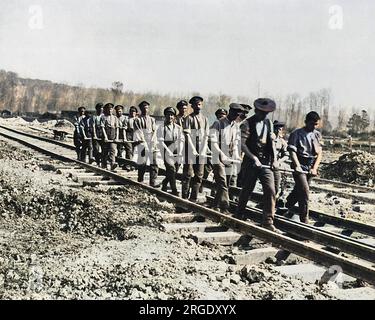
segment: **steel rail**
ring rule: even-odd
[[[310,210],[309,212],[311,217],[322,223],[326,223],[342,228],[347,228],[348,230],[357,232],[371,236],[375,236],[375,225],[367,224],[351,219],[344,218],[338,217],[316,210]],[[38,136],[28,133],[17,130],[1,125],[0,124],[0,128],[2,128],[21,135],[47,142],[67,148],[75,151],[75,147],[73,145],[69,144],[49,138]],[[257,192],[252,193],[251,198],[257,202],[262,201],[262,194]],[[239,196],[241,188],[235,187],[230,187],[230,193],[235,196]],[[207,180],[203,181],[204,187],[205,186],[211,189],[215,187],[215,183],[210,181]],[[118,160],[125,164],[136,165],[134,161],[119,158]],[[165,170],[160,168],[159,171],[160,173],[165,175]],[[182,180],[182,174],[177,174],[177,179]],[[296,206],[293,211],[297,212],[298,208]]]
[[[359,278],[372,284],[375,284],[375,268],[366,262],[358,260],[352,260],[322,249],[316,246],[316,244],[306,243],[293,239],[284,235],[275,233],[251,223],[240,220],[223,214],[195,203],[185,200],[142,183],[140,183],[115,173],[56,153],[16,137],[0,132],[0,135],[18,142],[43,153],[67,162],[71,162],[87,169],[108,177],[123,184],[129,184],[141,188],[181,207],[188,210],[192,210],[212,220],[239,232],[251,235],[303,257],[321,264],[327,267],[334,265],[340,266],[343,272],[354,277]]]

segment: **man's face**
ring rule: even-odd
[[[123,112],[122,108],[118,108],[117,107],[116,112],[117,117],[121,117]]]
[[[104,108],[104,114],[107,115],[111,115],[112,114],[113,108],[111,107],[108,107]]]
[[[259,121],[263,121],[266,117],[268,114],[268,112],[256,109],[255,108],[255,113],[257,117],[257,118]]]
[[[245,119],[246,119],[247,115],[247,113],[243,112],[239,112],[239,115],[238,120],[241,121]]]
[[[166,123],[168,123],[169,124],[173,122],[175,118],[174,114],[170,112],[167,112],[165,116]]]
[[[135,110],[131,110],[129,113],[129,116],[132,118],[136,116],[136,111]]]
[[[217,120],[219,120],[227,116],[226,115],[225,113],[219,113],[217,116]]]
[[[241,112],[239,110],[235,109],[229,109],[229,113],[228,116],[227,116],[230,121],[239,121],[241,120],[240,117]]]
[[[79,115],[82,116],[84,115],[86,110],[83,108],[79,110]]]
[[[187,106],[185,105],[183,106],[182,106],[177,110],[179,110],[179,114],[182,115],[186,114],[187,110]]]
[[[142,107],[141,110],[142,115],[148,115],[149,113],[149,107],[150,106],[146,105]]]
[[[99,115],[103,113],[103,107],[98,108],[96,109],[97,115]]]
[[[280,137],[284,137],[284,127],[278,127],[277,132],[277,136]]]
[[[203,106],[203,102],[201,101],[196,104],[192,105],[192,107],[194,110],[195,111],[201,111],[201,110]]]
[[[320,124],[320,120],[315,121],[313,120],[308,120],[310,121],[306,121],[306,128],[310,131],[312,131],[318,128]]]

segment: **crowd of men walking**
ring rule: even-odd
[[[229,215],[229,186],[241,186],[236,214],[237,218],[246,219],[246,205],[258,179],[263,188],[263,227],[275,232],[279,232],[273,225],[277,197],[280,191],[281,175],[280,168],[289,153],[295,186],[287,198],[286,207],[290,210],[298,202],[301,222],[308,223],[309,183],[317,173],[322,157],[321,134],[317,129],[320,119],[318,113],[311,111],[306,115],[304,127],[295,130],[289,135],[288,144],[284,139],[283,122],[271,121],[268,115],[276,110],[276,104],[272,99],[260,98],[254,101],[254,115],[248,116],[252,107],[245,104],[231,103],[228,110],[218,109],[215,114],[217,120],[210,126],[207,117],[202,114],[204,99],[196,95],[188,101],[182,100],[177,103],[176,108],[168,107],[164,109],[164,122],[158,126],[154,117],[149,114],[150,104],[146,101],[142,101],[137,108],[133,106],[129,108],[128,116],[124,115],[124,106],[98,103],[94,115],[87,114],[84,107],[79,108],[75,123],[74,141],[78,159],[84,162],[95,163],[105,169],[115,170],[117,166],[116,157],[131,160],[137,157],[138,182],[143,182],[146,170],[149,169],[149,184],[166,192],[170,189],[173,195],[180,196],[176,181],[176,174],[182,166],[181,197],[194,202],[198,202],[198,196],[202,191],[202,183],[212,171],[216,188],[214,195],[213,208]],[[159,156],[164,164],[166,173],[161,185],[157,183]],[[122,169],[135,170],[133,166],[125,165]],[[192,112],[188,113],[190,104]]]

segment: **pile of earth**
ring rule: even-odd
[[[68,132],[73,132],[74,130],[74,126],[70,121],[63,119],[62,120],[58,120],[56,124],[51,128],[54,129],[64,130]]]
[[[130,226],[139,225],[160,226],[161,216],[154,214],[155,211],[164,212],[168,209],[154,197],[146,194],[142,203],[128,197],[127,194],[136,194],[140,191],[125,186],[121,189],[104,191],[100,194],[93,195],[89,190],[58,190],[54,188],[47,190],[36,189],[32,186],[32,182],[27,180],[21,183],[9,179],[7,174],[0,170],[0,216],[6,221],[16,218],[21,219],[27,217],[44,222],[47,232],[54,230],[60,230],[90,237],[99,235],[113,239],[122,240],[134,237],[128,231]]]
[[[0,159],[22,161],[30,159],[32,156],[30,152],[23,150],[22,151],[17,148],[2,141],[0,141]]]
[[[323,168],[321,174],[323,178],[333,179],[348,183],[367,184],[371,185],[371,181],[375,181],[375,156],[367,152],[361,151],[356,151],[342,155],[338,160],[337,160]]]

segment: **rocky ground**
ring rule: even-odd
[[[83,189],[72,188],[70,179],[51,171],[55,161],[38,160],[35,154],[20,150],[0,140],[0,160],[2,164],[0,171],[0,299],[330,299],[327,288],[283,276],[274,270],[272,265],[265,264],[254,266],[235,266],[227,263],[226,258],[233,248],[198,245],[190,238],[176,233],[167,233],[162,230],[160,214],[174,211],[173,205],[160,201],[146,192],[127,186],[120,189],[87,187]]]
[[[322,171],[322,176],[323,178],[339,180],[339,181],[363,185],[368,185],[373,186],[375,179],[375,156],[367,152],[363,151],[354,151],[354,152],[341,155],[338,160],[325,167]]]

